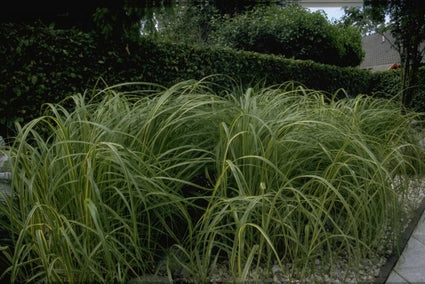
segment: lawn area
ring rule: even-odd
[[[334,267],[343,263],[341,280],[353,279],[362,282],[358,267],[386,256],[397,244],[409,213],[405,206],[411,193],[410,180],[421,178],[423,151],[417,142],[422,138],[412,122],[421,120],[419,114],[408,110],[401,112],[400,105],[391,100],[360,96],[350,98],[341,90],[335,95],[308,89],[290,82],[277,86],[242,89],[238,87],[219,92],[206,80],[189,80],[167,88],[148,83],[123,83],[90,94],[70,96],[61,103],[45,105],[45,114],[20,127],[12,144],[1,151],[8,155],[12,175],[10,196],[1,191],[0,225],[7,233],[0,245],[6,267],[5,276],[16,282],[124,282],[148,275],[155,275],[161,279],[197,282],[223,281],[216,274],[223,270],[227,281],[264,281],[278,272],[291,280],[304,279],[313,274],[325,277]]]

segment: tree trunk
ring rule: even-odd
[[[421,59],[419,48],[419,43],[413,44],[405,43],[400,49],[401,64],[402,68],[401,87],[401,102],[404,107],[410,107],[413,99],[414,93],[414,89],[417,82],[417,76]]]

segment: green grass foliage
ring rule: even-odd
[[[109,283],[127,281],[138,276],[158,273],[174,280],[182,275],[195,281],[208,281],[217,265],[225,265],[235,281],[243,281],[257,268],[270,268],[274,263],[283,268],[292,263],[292,277],[299,279],[313,269],[317,257],[331,264],[337,257],[344,256],[355,267],[361,258],[381,253],[379,249],[388,228],[395,233],[390,241],[395,243],[402,228],[402,193],[407,191],[407,183],[399,183],[399,187],[393,187],[393,180],[415,172],[416,143],[412,135],[411,120],[417,117],[415,113],[400,114],[399,107],[391,101],[362,96],[335,100],[322,93],[297,86],[291,83],[269,88],[233,88],[222,94],[214,93],[214,85],[201,81],[185,81],[166,89],[156,84],[128,83],[107,88],[92,96],[78,95],[70,96],[60,104],[49,104],[44,107],[44,115],[18,127],[16,139],[8,149],[13,175],[11,196],[1,195],[4,204],[0,207],[1,224],[10,234],[10,244],[0,244],[8,263],[5,273],[13,281],[82,283],[91,281]],[[62,105],[73,105],[72,111]]]

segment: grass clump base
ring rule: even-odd
[[[363,96],[339,99],[343,92],[331,96],[290,83],[268,88],[233,89],[217,94],[211,85],[203,81],[186,81],[167,89],[151,84],[123,84],[104,89],[90,99],[83,95],[75,95],[56,105],[46,105],[45,115],[17,128],[18,135],[7,150],[12,170],[11,196],[2,194],[1,225],[9,234],[8,243],[2,244],[2,251],[7,261],[7,270],[2,274],[13,282],[30,281],[65,282],[124,282],[148,275],[159,275],[170,281],[181,279],[198,282],[213,281],[216,271],[225,269],[228,281],[260,280],[272,273],[285,273],[288,280],[307,278],[325,264],[329,273],[342,257],[355,279],[359,279],[358,268],[368,259],[382,256],[388,248],[381,245],[384,241],[390,248],[396,244],[403,229],[404,198],[409,193],[409,181],[421,167],[421,151],[411,123],[419,114],[408,112],[401,114],[398,105],[391,101]]]

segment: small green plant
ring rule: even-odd
[[[10,196],[0,193],[4,205],[0,207],[1,225],[10,233],[10,242],[0,244],[8,265],[3,277],[9,276],[12,282],[31,281],[62,282],[122,282],[148,274],[163,274],[171,280],[182,276],[197,281],[209,281],[216,266],[224,265],[235,281],[247,280],[252,271],[277,264],[283,271],[291,264],[290,276],[298,279],[314,270],[315,260],[319,258],[332,264],[336,257],[344,256],[355,266],[361,258],[381,253],[378,249],[388,227],[394,232],[394,243],[401,231],[402,195],[407,189],[407,183],[398,183],[400,187],[394,188],[394,178],[407,179],[417,168],[415,152],[402,149],[416,149],[411,122],[418,115],[410,112],[402,114],[392,101],[361,96],[336,100],[343,92],[333,96],[290,84],[266,88],[249,88],[244,91],[228,90],[226,94],[215,94],[211,85],[203,81],[186,81],[167,88],[152,84],[128,83],[106,88],[89,99],[83,95],[71,96],[60,104],[46,104],[44,115],[24,125],[17,124],[17,136],[8,150],[13,176]],[[62,106],[71,102],[75,107],[71,110]]]

